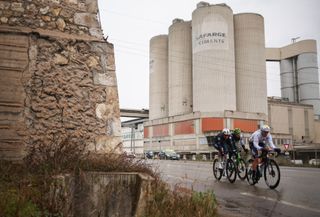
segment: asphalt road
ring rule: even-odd
[[[254,186],[250,186],[246,181],[241,181],[238,179],[232,184],[224,177],[219,181],[215,180],[212,171],[212,163],[206,162],[151,160],[147,160],[161,175],[163,180],[167,182],[172,186],[177,185],[190,188],[196,191],[208,191],[213,190],[218,200],[220,212],[225,216],[242,216],[263,217],[267,216],[274,217],[278,216],[285,217],[297,217],[301,216],[306,217],[320,217],[320,169],[312,168],[280,167],[281,173],[281,180],[279,186],[274,190],[269,189],[265,183],[264,179],[260,179],[259,183]]]

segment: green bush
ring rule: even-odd
[[[10,189],[6,190],[6,192],[3,188],[0,195],[0,216],[9,217],[38,217],[42,216],[40,210],[36,204],[29,199],[24,198],[25,195],[21,194],[15,189]]]

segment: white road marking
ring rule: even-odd
[[[318,209],[313,208],[302,205],[296,204],[289,202],[281,200],[277,200],[269,197],[263,196],[257,196],[253,194],[245,192],[242,192],[239,194],[247,196],[254,197],[261,199],[267,200],[275,202],[278,202],[286,205],[295,207],[308,210],[311,211],[320,213],[320,210]]]

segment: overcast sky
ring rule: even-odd
[[[200,0],[98,0],[102,26],[105,37],[108,37],[108,41],[114,44],[115,50],[117,81],[121,108],[132,108],[136,109],[149,108],[149,41],[151,37],[161,34],[168,34],[168,29],[174,18],[180,18],[186,20],[191,20],[192,12],[196,9],[196,5]],[[209,4],[227,3],[232,9],[234,14],[239,13],[248,12],[259,13],[264,17],[265,25],[265,33],[266,47],[281,47],[290,44],[292,38],[301,37],[297,40],[312,39],[317,40],[318,52],[320,51],[320,0],[233,0],[217,1],[209,0]],[[278,63],[268,63],[267,68],[268,96],[280,96],[280,80]],[[318,63],[320,59],[318,55]]]

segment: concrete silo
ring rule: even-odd
[[[296,88],[295,81],[295,76],[293,64],[293,59],[291,58],[287,58],[289,59],[284,59],[280,61],[280,70],[281,90],[281,94],[282,98],[286,98],[291,102],[296,102],[297,100],[295,96],[295,86]]]
[[[175,19],[172,24],[169,28],[168,51],[168,67],[169,103],[169,116],[172,116],[190,113],[192,112],[192,51],[191,28],[191,22],[185,22],[180,19]]]
[[[192,12],[192,28],[193,64],[193,111],[208,112],[220,112],[226,110],[236,110],[236,98],[235,75],[234,31],[233,20],[233,13],[230,7],[225,4],[212,5],[202,2],[197,5],[197,9]]]
[[[154,37],[150,39],[150,44],[149,75],[149,119],[152,120],[160,118],[168,117],[168,35],[159,35]]]
[[[297,56],[297,73],[298,81],[299,101],[300,103],[313,105],[314,109],[315,115],[320,116],[320,108],[319,85],[319,76],[318,72],[317,53],[303,53]]]
[[[237,111],[247,112],[262,113],[267,114],[267,82],[266,73],[265,50],[264,21],[264,19],[261,15],[252,13],[243,13],[234,15],[234,24],[235,46],[235,61],[236,81]]]

